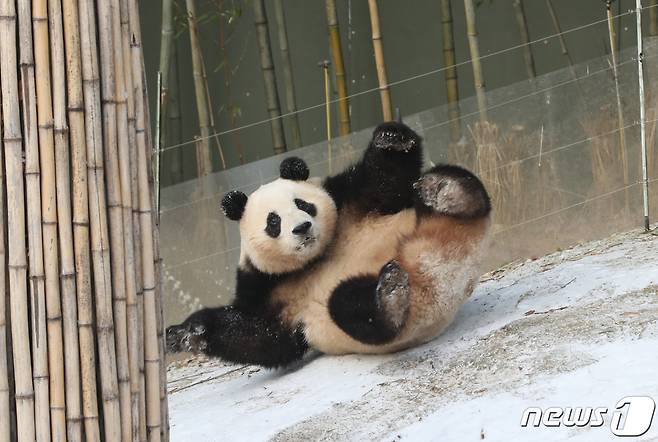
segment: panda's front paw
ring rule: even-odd
[[[409,274],[401,267],[399,262],[395,260],[391,260],[385,265],[381,269],[376,290],[377,292],[377,300],[381,309],[390,325],[395,329],[401,328],[405,321],[409,310]]]
[[[376,128],[373,134],[372,143],[375,148],[385,151],[407,153],[417,149],[420,144],[420,137],[412,130],[407,126],[401,123],[393,122],[388,122],[382,124]]]
[[[168,353],[188,352],[197,353],[203,352],[207,349],[206,330],[205,326],[198,322],[194,322],[185,323],[168,327],[166,331],[166,348]]]

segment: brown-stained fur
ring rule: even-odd
[[[489,219],[463,220],[441,215],[430,215],[418,217],[414,209],[407,209],[393,215],[381,216],[362,216],[357,209],[346,208],[338,222],[335,239],[326,252],[326,258],[300,275],[277,286],[272,299],[283,306],[282,321],[291,324],[302,324],[309,344],[323,352],[332,354],[353,353],[384,353],[399,350],[432,339],[451,322],[458,308],[469,295],[479,275],[478,265],[489,227]],[[329,315],[327,305],[332,292],[341,281],[356,275],[377,275],[382,267],[391,259],[397,259],[409,276],[410,296],[409,315],[398,337],[386,345],[368,345],[353,339],[338,327]]]

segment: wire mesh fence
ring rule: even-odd
[[[494,209],[494,238],[487,265],[490,269],[515,259],[530,258],[583,241],[642,226],[642,205],[639,102],[636,49],[629,49],[618,54],[616,67],[608,55],[487,93],[487,121],[482,122],[475,97],[460,101],[462,139],[452,142],[448,106],[442,106],[404,117],[404,122],[423,136],[426,165],[443,162],[459,164],[471,169],[483,180],[491,195]],[[161,208],[161,231],[167,323],[176,322],[202,306],[228,303],[232,299],[235,267],[239,256],[240,239],[237,224],[226,220],[218,207],[224,192],[235,189],[248,193],[278,176],[278,166],[282,158],[293,155],[303,158],[309,165],[312,176],[321,177],[338,172],[359,159],[371,136],[372,127],[340,138],[304,147],[294,151],[163,189]],[[658,118],[658,39],[648,38],[644,50],[648,167],[651,183],[658,177],[658,149],[656,137]],[[652,191],[650,196],[653,220],[657,214],[658,192]],[[418,75],[409,80],[423,87],[427,77]],[[181,145],[168,148],[185,148]]]

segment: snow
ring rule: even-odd
[[[370,440],[511,441],[560,440],[587,441],[620,440],[610,432],[610,421],[617,401],[626,396],[649,396],[658,402],[658,237],[635,231],[588,243],[535,260],[514,263],[484,276],[475,292],[443,335],[424,346],[388,356],[349,355],[337,358],[314,354],[294,368],[274,371],[195,358],[171,364],[168,370],[171,436],[174,441],[265,440]],[[609,407],[602,427],[520,427],[523,411],[529,407]],[[658,416],[649,430],[639,440],[658,440]]]

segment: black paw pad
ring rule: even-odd
[[[381,269],[377,286],[377,300],[381,310],[385,316],[387,321],[397,330],[401,328],[405,321],[408,313],[409,305],[409,277],[407,273],[396,260],[390,261]]]
[[[373,134],[372,142],[375,147],[385,151],[392,151],[405,153],[413,150],[420,145],[420,136],[414,132],[411,128],[402,123],[394,122],[388,122],[382,124],[376,128]]]

